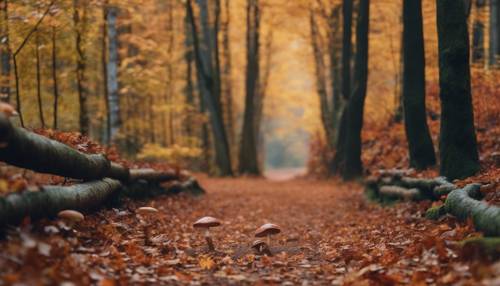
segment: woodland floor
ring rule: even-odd
[[[205,196],[196,198],[186,194],[166,196],[144,201],[127,202],[117,209],[103,210],[87,217],[74,231],[68,231],[56,221],[43,221],[30,228],[11,230],[6,239],[0,242],[0,285],[23,283],[36,285],[69,282],[63,285],[95,284],[100,285],[147,284],[240,284],[325,285],[393,285],[404,284],[419,285],[446,284],[478,285],[479,280],[485,285],[500,285],[500,265],[472,259],[468,254],[460,251],[456,242],[473,234],[469,224],[460,224],[448,217],[436,222],[421,218],[429,203],[405,203],[390,207],[379,206],[366,201],[360,184],[347,184],[332,180],[315,181],[304,179],[283,180],[285,173],[277,173],[269,179],[238,178],[234,179],[217,179],[200,176],[200,183],[208,190]],[[280,253],[272,257],[254,255],[248,244],[252,242],[254,230],[266,221],[279,224],[283,231],[273,239],[273,250]],[[223,221],[223,226],[213,230],[217,253],[206,253],[202,234],[192,228],[192,222],[204,215],[214,216]],[[140,206],[153,206],[159,210],[159,214],[150,218],[147,223],[141,223],[134,212]]]

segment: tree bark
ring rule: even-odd
[[[41,91],[41,76],[40,59],[40,55],[39,51],[40,47],[40,43],[39,30],[37,29],[35,33],[35,40],[36,44],[35,49],[36,71],[36,80],[37,100],[38,106],[39,116],[41,127],[41,128],[45,128],[45,122],[43,110],[43,103]]]
[[[355,80],[354,90],[352,96],[349,100],[347,107],[347,121],[345,153],[345,166],[342,172],[343,179],[349,180],[361,176],[363,171],[361,156],[361,132],[363,124],[364,104],[366,96],[368,76],[368,60],[369,38],[369,16],[370,0],[360,0],[359,12],[357,21],[356,36],[356,47]]]
[[[85,3],[81,2],[81,0],[73,0],[73,18],[75,29],[75,43],[77,55],[76,66],[75,70],[77,82],[77,88],[79,103],[79,118],[80,132],[85,135],[88,135],[90,130],[90,121],[88,107],[88,93],[86,80],[86,53],[84,47],[83,39],[87,18],[87,8]],[[80,8],[83,10],[80,14]]]
[[[59,98],[59,94],[57,74],[57,49],[56,30],[56,26],[52,26],[52,70],[53,92],[54,97],[53,106],[53,127],[56,131],[58,128],[58,116]]]
[[[258,0],[247,0],[247,30],[246,34],[247,40],[247,55],[245,107],[239,161],[239,174],[260,175],[260,170],[258,160],[255,122],[256,118],[256,102],[260,96],[258,92],[259,80],[259,16],[259,5]]]
[[[108,60],[106,66],[107,77],[106,81],[107,85],[108,117],[108,136],[110,143],[114,140],[120,129],[121,124],[119,91],[118,78],[118,46],[117,21],[118,8],[110,6],[105,8],[108,42]]]
[[[337,137],[337,144],[334,157],[330,165],[330,172],[333,174],[338,172],[342,172],[345,166],[346,149],[346,135],[348,111],[347,110],[347,102],[351,95],[351,65],[352,43],[352,23],[353,5],[352,0],[343,0],[342,9],[343,22],[342,55],[342,85],[341,87],[343,102],[340,114],[340,119]]]
[[[331,119],[331,113],[328,101],[328,97],[326,77],[326,69],[323,57],[323,53],[321,49],[322,43],[318,29],[317,23],[313,12],[311,9],[310,14],[311,42],[313,50],[316,78],[316,86],[317,92],[319,96],[320,102],[320,110],[322,126],[326,136],[327,143],[330,149],[334,149],[333,137],[334,139],[334,134],[333,123]]]
[[[8,0],[1,0],[0,3],[0,55],[1,67],[0,96],[0,100],[6,102],[10,102],[10,85],[11,67],[10,63],[11,53],[10,46],[9,27]]]
[[[437,17],[439,52],[441,115],[440,154],[441,165],[440,174],[451,180],[471,176],[479,170],[479,163],[472,105],[470,70],[469,61],[469,42],[464,4],[462,1],[450,0],[439,0],[437,4]]]
[[[403,67],[403,101],[405,130],[409,148],[410,166],[420,170],[435,165],[436,161],[433,145],[426,119],[425,92],[425,58],[423,32],[422,7],[421,0],[403,0],[403,22],[404,26],[403,35],[403,56],[404,60]]]
[[[230,147],[231,154],[235,154],[236,144],[236,131],[234,115],[234,104],[232,82],[232,60],[230,40],[231,15],[230,10],[230,0],[225,0],[224,4],[225,16],[225,20],[222,24],[221,28],[223,35],[223,50],[224,66],[222,71],[223,73],[223,95],[225,103],[225,117],[226,127],[228,131],[228,140]]]

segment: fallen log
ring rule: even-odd
[[[483,198],[480,190],[481,184],[470,184],[463,188],[454,190],[449,193],[444,205],[446,212],[453,215],[462,221],[471,218],[476,229],[483,232],[487,236],[500,236],[500,208],[489,204],[483,201],[477,200]]]
[[[129,173],[129,180],[132,181],[145,180],[149,182],[162,182],[174,180],[178,180],[179,179],[179,175],[174,172],[162,171],[157,171],[153,169],[146,168],[144,169],[131,169]]]
[[[29,217],[32,219],[36,219],[44,217],[54,217],[59,211],[67,209],[86,210],[95,208],[101,205],[107,200],[118,192],[122,185],[120,182],[112,179],[105,179],[103,180],[90,182],[66,187],[62,186],[46,186],[35,192],[26,191],[22,193],[14,193],[0,199],[0,226],[15,224],[20,223],[24,218]]]
[[[109,160],[103,155],[89,155],[78,151],[64,144],[26,130],[22,128],[14,127],[9,120],[2,114],[0,114],[0,141],[2,146],[0,149],[0,160],[5,162],[11,165],[32,170],[38,172],[85,180],[94,180],[116,174],[124,175],[124,171],[116,166],[113,169]]]
[[[197,195],[203,194],[204,191],[193,177],[184,182],[175,184],[169,187],[164,188],[159,185],[144,181],[143,184],[124,185],[119,181],[107,178],[106,179],[79,184],[71,186],[47,186],[43,187],[38,191],[27,191],[20,193],[14,193],[0,199],[0,227],[19,224],[24,218],[28,217],[34,220],[47,217],[50,218],[56,216],[58,212],[68,209],[83,211],[89,211],[97,209],[109,202],[113,201],[120,197],[141,197],[152,196],[171,193],[187,192]]]
[[[402,199],[406,201],[409,201],[416,200],[420,199],[420,195],[421,195],[419,190],[415,188],[410,189],[402,187],[396,186],[382,186],[379,190],[379,195],[383,196],[389,199]]]

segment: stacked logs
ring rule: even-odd
[[[32,170],[37,172],[51,174],[84,181],[83,183],[71,186],[49,186],[41,187],[40,191],[34,192],[27,191],[19,193],[14,193],[0,199],[0,226],[20,223],[26,216],[34,219],[53,216],[63,209],[89,210],[98,208],[120,195],[137,195],[137,192],[149,193],[153,190],[161,189],[160,193],[170,193],[186,191],[196,194],[205,193],[194,178],[174,172],[164,171],[158,171],[151,169],[130,169],[110,161],[103,154],[85,154],[59,142],[20,128],[14,127],[8,119],[0,112],[0,161],[18,167]],[[168,190],[161,188],[160,184],[167,182],[171,184]]]

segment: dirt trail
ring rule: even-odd
[[[29,232],[23,231],[12,232],[9,241],[1,242],[0,274],[4,281],[43,281],[47,283],[69,281],[85,284],[99,282],[103,285],[116,285],[120,283],[185,284],[195,285],[206,282],[212,284],[258,283],[262,282],[284,284],[358,284],[363,282],[367,285],[420,284],[448,284],[481,280],[485,283],[499,283],[491,279],[499,274],[499,265],[487,266],[478,262],[461,262],[455,242],[470,234],[470,227],[449,219],[439,222],[432,222],[420,217],[428,205],[409,203],[387,208],[368,203],[363,196],[361,185],[346,184],[335,181],[313,181],[302,179],[283,181],[244,178],[234,179],[216,179],[200,177],[201,184],[207,189],[208,194],[198,199],[185,195],[158,198],[154,200],[127,203],[119,209],[101,211],[88,217],[82,225],[76,227],[77,233],[63,232],[55,221],[44,222]],[[272,222],[281,226],[283,232],[272,241],[274,250],[285,251],[270,258],[256,255],[246,246],[252,242],[254,230],[265,222]],[[217,253],[207,254],[202,234],[192,229],[191,224],[198,218],[207,215],[214,216],[223,221],[223,226],[213,231]],[[154,206],[160,213],[141,223],[135,214],[135,209],[141,206]],[[58,229],[58,234],[46,234]]]

